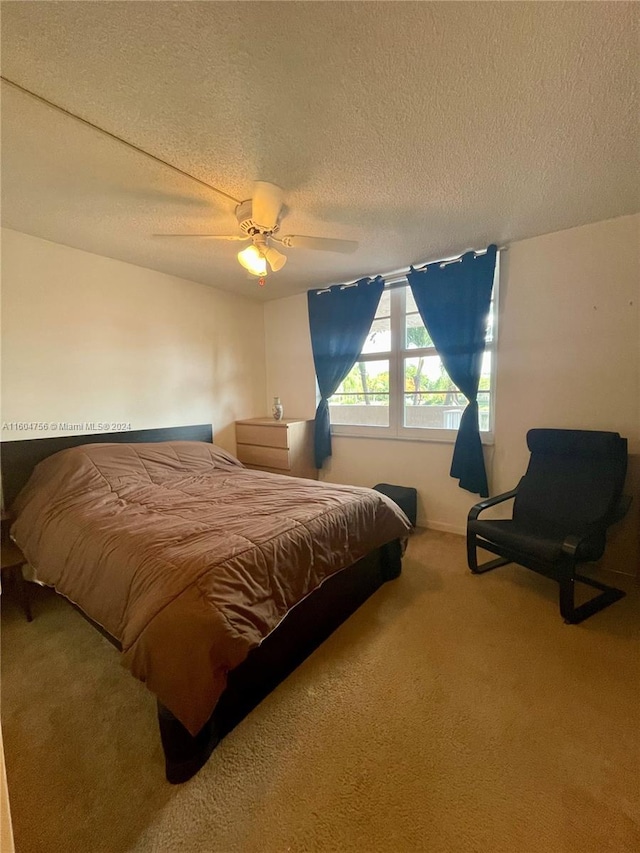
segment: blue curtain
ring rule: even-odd
[[[360,354],[372,324],[384,286],[384,280],[379,276],[374,279],[364,278],[353,286],[335,286],[323,291],[308,291],[308,304],[311,338],[316,374],[321,397],[315,416],[315,463],[317,468],[321,468],[326,458],[330,456],[332,451],[328,400],[352,368]]]
[[[485,254],[476,256],[473,252],[466,253],[460,262],[450,263],[443,266],[439,263],[431,264],[421,271],[411,270],[407,276],[421,317],[450,378],[469,401],[462,416],[455,445],[450,474],[459,481],[460,487],[484,497],[489,494],[479,429],[479,416],[477,398],[497,252],[496,246],[491,244]]]

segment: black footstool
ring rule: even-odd
[[[404,512],[413,526],[416,526],[417,512],[417,492],[415,488],[393,485],[385,483],[380,483],[372,487],[376,490],[392,499]]]

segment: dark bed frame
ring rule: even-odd
[[[369,554],[351,566],[331,576],[321,586],[295,607],[259,647],[252,650],[244,662],[229,673],[227,686],[208,722],[196,737],[191,736],[170,711],[158,702],[158,718],[168,781],[175,784],[187,781],[203,766],[218,743],[267,695],[280,683],[385,582],[399,576],[401,569],[401,543],[395,540]],[[211,424],[135,431],[53,437],[0,443],[4,503],[9,507],[37,464],[54,453],[79,445],[110,442],[131,443],[185,440],[212,442]],[[80,611],[92,624],[119,649],[120,643]]]

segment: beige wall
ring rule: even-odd
[[[528,458],[523,436],[531,425],[615,430],[628,437],[631,452],[640,453],[640,340],[638,333],[640,295],[639,236],[640,218],[637,214],[516,243],[505,256],[501,303],[501,324],[499,333],[495,463],[496,485],[500,488],[511,482]]]
[[[264,414],[265,385],[263,305],[178,278],[4,229],[2,233],[2,380],[1,415],[3,422],[130,422],[133,429],[212,422],[218,442],[232,451],[235,447],[233,420]],[[3,440],[32,438],[52,433],[41,430],[22,432],[2,430]]]
[[[637,214],[514,243],[502,257],[496,399],[495,447],[485,449],[492,494],[511,488],[523,473],[528,457],[524,436],[529,428],[537,426],[617,430],[629,438],[631,452],[640,454],[640,296],[639,241],[640,218]],[[419,492],[419,523],[463,533],[468,509],[478,499],[463,490],[448,476],[452,444],[333,437],[333,457],[321,476],[331,481],[370,485],[383,481],[416,486]],[[267,395],[280,394],[288,416],[311,417],[315,408],[315,388],[305,295],[266,304]]]
[[[316,385],[308,318],[306,293],[283,299],[267,302],[265,306],[265,341],[267,357],[266,375],[268,412],[270,411],[273,397],[280,396],[283,404],[286,417],[314,417],[316,405]]]

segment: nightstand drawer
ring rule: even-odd
[[[257,445],[278,448],[287,448],[289,431],[285,428],[278,426],[264,426],[238,423],[236,426],[236,440],[238,444]]]
[[[237,444],[237,457],[241,462],[258,466],[266,466],[272,468],[288,470],[290,467],[289,449],[284,448],[261,446],[246,444]]]

